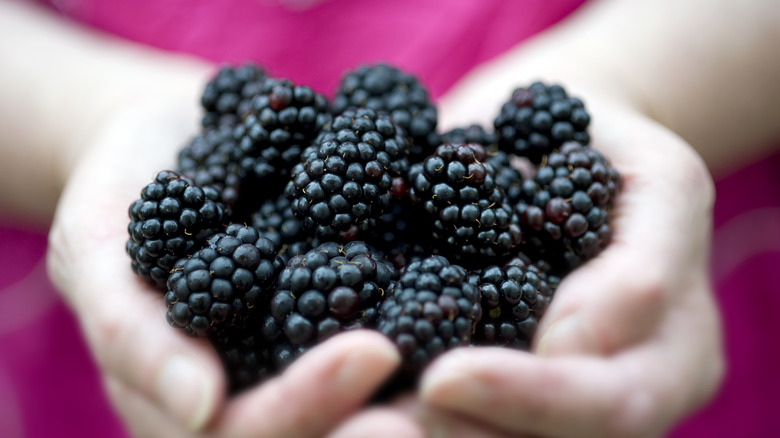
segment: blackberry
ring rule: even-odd
[[[556,270],[564,273],[598,254],[610,242],[612,231],[609,221],[610,211],[620,186],[620,176],[603,155],[576,142],[567,142],[556,152],[549,155],[538,169],[534,178],[524,181],[522,199],[515,208],[525,233],[524,251],[533,257],[548,260]]]
[[[494,169],[486,161],[487,156],[483,146],[476,144],[446,144],[437,148],[436,153],[425,160],[422,166],[415,166],[409,175],[412,188],[412,199],[420,205],[426,216],[432,220],[432,235],[437,249],[462,263],[484,262],[485,257],[491,258],[507,256],[521,241],[521,231],[503,192],[495,186]]]
[[[171,325],[182,329],[188,334],[194,336],[205,336],[220,332],[225,328],[239,324],[271,294],[277,276],[284,264],[277,256],[277,248],[270,240],[261,237],[257,229],[235,224],[227,227],[225,233],[214,234],[208,241],[207,245],[188,257],[177,262],[168,280],[168,291],[165,296],[167,308],[166,318]]]
[[[211,187],[199,187],[189,179],[171,171],[162,171],[157,174],[154,181],[143,188],[140,199],[133,202],[129,208],[130,222],[128,226],[129,238],[126,243],[126,251],[132,260],[131,265],[134,272],[141,277],[155,284],[160,290],[165,291],[165,284],[171,270],[178,259],[192,253],[204,243],[208,237],[217,232],[226,220],[225,205],[219,201],[219,194]]]
[[[509,204],[514,205],[521,199],[522,189],[524,178],[521,172],[517,169],[513,163],[513,157],[502,151],[497,151],[494,153],[490,154],[486,161],[494,167],[495,171],[495,178],[496,186],[500,188],[506,196]]]
[[[307,236],[303,230],[300,222],[293,214],[290,201],[283,194],[274,199],[270,199],[264,202],[256,212],[252,216],[252,225],[260,231],[263,236],[271,240],[279,247],[295,242],[306,240]]]
[[[381,216],[378,221],[376,235],[371,241],[379,250],[383,252],[399,271],[412,261],[421,259],[433,254],[433,245],[430,228],[424,222],[420,223],[417,209],[412,205],[408,199],[403,199],[392,204],[390,210]]]
[[[229,393],[237,393],[263,381],[274,374],[275,370],[271,357],[271,352],[262,334],[262,312],[256,312],[249,315],[247,319],[238,325],[229,327],[222,331],[211,336],[210,340],[220,357],[227,376]]]
[[[293,256],[304,253],[319,245],[319,240],[311,237],[303,228],[300,222],[293,214],[291,207],[291,201],[281,194],[278,198],[265,201],[252,216],[252,225],[259,230],[262,236],[267,238],[276,244],[279,249],[279,254],[285,263]]]
[[[324,240],[350,241],[371,233],[376,228],[376,219],[388,208],[396,186],[404,186],[402,176],[408,168],[408,162],[406,158],[407,144],[402,132],[388,116],[377,113],[369,109],[348,110],[336,117],[317,139],[307,158],[293,168],[292,178],[284,192],[291,199],[293,212],[301,221],[305,229]]]
[[[365,107],[376,111],[389,113],[397,124],[402,127],[410,138],[410,158],[412,162],[421,161],[433,151],[427,144],[428,136],[435,132],[438,118],[437,109],[429,97],[429,93],[417,78],[396,68],[381,63],[361,66],[345,75],[333,99],[332,108],[334,114],[339,114],[350,108]]]
[[[281,192],[293,166],[300,161],[303,149],[308,146],[322,128],[331,122],[327,100],[320,94],[313,91],[310,87],[297,85],[286,79],[266,79],[260,91],[251,101],[242,121],[235,130],[234,135],[238,142],[242,155],[241,164],[248,178],[253,179],[259,195]]]
[[[461,346],[469,345],[474,327],[480,315],[480,299],[478,290],[468,282],[467,272],[463,267],[451,264],[447,259],[441,256],[432,256],[409,264],[398,281],[394,283],[388,292],[388,296],[381,306],[378,329],[395,343],[403,358],[402,373],[415,377],[435,358],[446,351]]]
[[[378,315],[378,308],[385,291],[393,280],[397,279],[397,271],[390,263],[382,260],[380,255],[373,253],[365,243],[356,241],[343,245],[332,242],[325,243],[306,253],[291,258],[279,276],[278,285],[270,304],[270,313],[273,319],[268,319],[264,327],[265,336],[275,345],[278,351],[273,354],[278,362],[290,362],[279,356],[281,351],[290,359],[307,348],[339,332],[352,329],[373,327]]]
[[[208,82],[201,97],[201,105],[206,111],[201,123],[204,128],[211,128],[223,125],[229,126],[234,125],[240,120],[242,114],[246,109],[248,103],[254,95],[258,93],[266,76],[265,72],[255,64],[247,63],[236,67],[226,65],[220,68],[215,77]]]
[[[467,127],[458,127],[441,134],[435,133],[428,137],[428,143],[434,147],[434,148],[442,144],[451,143],[476,143],[481,145],[487,150],[493,150],[496,146],[496,138],[495,133],[487,131],[481,126],[475,124]]]
[[[220,193],[220,200],[228,206],[232,206],[239,197],[242,174],[239,164],[241,155],[236,142],[233,137],[233,127],[229,125],[223,125],[215,128],[209,128],[195,137],[183,148],[179,151],[176,172],[191,179],[197,185],[202,187],[211,186]]]
[[[474,334],[474,344],[479,345],[505,346],[518,349],[528,350],[539,321],[552,299],[557,280],[553,280],[551,286],[546,270],[534,264],[522,254],[510,260],[505,266],[488,266],[481,271],[476,282],[481,296],[482,316],[476,327]]]
[[[587,145],[590,139],[587,129],[591,118],[580,99],[568,96],[564,88],[559,85],[547,85],[541,82],[535,82],[527,88],[517,88],[509,101],[503,104],[500,114],[493,120],[499,148],[509,153],[513,153],[527,158],[534,163],[539,163],[543,157],[559,147],[566,141],[574,140]]]

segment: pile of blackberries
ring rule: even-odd
[[[611,240],[610,211],[620,184],[619,176],[604,156],[588,147],[590,118],[582,101],[569,95],[561,86],[538,83],[516,90],[500,110],[492,130],[470,125],[447,132],[438,132],[436,107],[416,77],[384,64],[363,66],[346,74],[331,101],[306,86],[272,77],[253,64],[225,67],[204,87],[202,131],[180,150],[175,168],[160,172],[131,206],[126,249],[134,272],[161,290],[169,324],[193,336],[208,337],[223,359],[232,391],[241,390],[277,373],[310,348],[339,332],[360,328],[378,330],[395,342],[404,359],[401,375],[411,382],[435,356],[458,346],[485,345],[527,349],[561,278],[602,250]]]

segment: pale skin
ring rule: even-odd
[[[614,209],[615,239],[606,251],[565,279],[539,328],[533,354],[500,349],[471,349],[445,354],[427,370],[418,393],[389,406],[360,410],[363,403],[399,363],[394,347],[376,333],[349,333],[333,339],[303,357],[285,374],[237,398],[227,399],[219,360],[206,344],[166,327],[161,295],[133,276],[123,250],[128,206],[158,170],[174,165],[175,151],[197,131],[197,96],[214,67],[194,59],[155,51],[85,32],[34,9],[6,1],[0,2],[0,58],[9,60],[0,71],[0,125],[4,158],[0,163],[0,182],[4,188],[23,178],[26,191],[4,190],[0,196],[0,208],[28,221],[51,222],[49,265],[51,277],[75,312],[102,373],[111,400],[131,431],[139,436],[318,437],[355,437],[658,436],[713,395],[723,371],[720,330],[707,268],[714,191],[709,172],[759,155],[780,133],[777,121],[780,88],[772,85],[780,73],[780,57],[767,55],[780,43],[779,8],[773,1],[703,2],[597,0],[533,40],[475,69],[438,102],[443,128],[475,122],[488,123],[514,87],[539,79],[559,82],[585,101],[592,115],[593,146],[609,157],[624,177],[624,188]],[[181,388],[173,397],[168,384]]]

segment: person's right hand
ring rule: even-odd
[[[205,340],[192,338],[166,324],[163,296],[154,287],[135,276],[123,247],[127,238],[128,208],[158,171],[173,167],[177,150],[196,132],[194,122],[199,118],[194,104],[172,107],[170,102],[136,105],[122,112],[103,127],[77,162],[60,199],[50,236],[48,263],[50,275],[76,314],[100,370],[111,400],[133,435],[149,437],[219,436],[232,437],[320,437],[361,406],[401,361],[393,345],[378,333],[356,332],[337,336],[306,354],[283,374],[237,397],[226,399],[224,371],[215,351]]]
[[[329,438],[441,436],[463,438],[543,437],[548,438],[593,437],[661,437],[678,421],[707,401],[718,387],[724,366],[719,320],[709,279],[708,260],[714,190],[707,169],[690,147],[678,136],[631,107],[591,91],[584,95],[593,116],[592,147],[607,156],[623,178],[623,185],[611,212],[613,239],[605,250],[564,278],[537,329],[533,353],[493,347],[459,348],[439,356],[423,373],[416,399],[408,399],[392,406],[363,411],[344,422]],[[448,98],[442,106],[447,126],[463,126],[499,106],[489,99],[491,89],[483,84],[495,84],[498,103],[507,94],[494,75],[473,82],[475,88],[464,88],[458,99]]]

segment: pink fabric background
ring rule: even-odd
[[[115,0],[108,2],[81,0],[56,0],[58,12],[102,31],[169,50],[192,53],[217,62],[252,59],[268,67],[274,75],[286,77],[330,95],[343,71],[360,63],[384,60],[419,75],[436,97],[440,95],[474,65],[492,57],[567,15],[584,0],[548,1],[452,0],[444,8],[439,0],[405,0],[374,2],[350,0],[221,0],[217,2],[185,0]],[[776,289],[780,258],[780,152],[718,180],[713,251],[713,278],[724,323],[729,365],[726,381],[713,402],[676,428],[672,437],[702,437],[725,436],[754,437],[780,436],[780,417],[776,415],[780,382],[775,374],[780,368],[780,352],[774,347],[780,328],[780,295]],[[126,435],[103,395],[98,374],[74,318],[44,276],[45,231],[7,222],[0,223],[0,437],[122,437]]]

